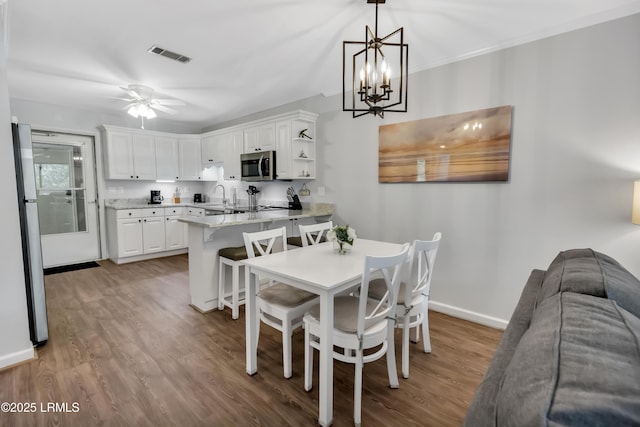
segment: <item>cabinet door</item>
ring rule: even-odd
[[[134,179],[134,173],[132,147],[132,137],[130,133],[123,132],[109,131],[106,135],[106,161],[107,165],[106,172],[106,179]]]
[[[293,178],[292,173],[292,161],[291,126],[291,121],[281,121],[276,123],[276,160],[277,178],[282,179],[289,179]]]
[[[199,139],[178,139],[179,157],[179,180],[200,180],[202,175],[201,152],[201,144]]]
[[[248,153],[251,152],[260,151],[275,150],[275,122],[270,122],[264,124],[245,129],[244,132],[244,152]]]
[[[160,137],[156,136],[155,139],[156,167],[156,176],[158,180],[177,180],[179,175],[178,158],[178,142],[177,138]]]
[[[153,136],[141,134],[132,134],[132,148],[135,179],[146,180],[156,180],[156,164],[155,141]]]
[[[237,131],[223,135],[222,142],[223,151],[222,153],[223,159],[224,175],[225,179],[239,180],[241,177],[241,170],[240,157],[243,152],[243,131]]]
[[[172,250],[179,249],[183,248],[187,246],[186,242],[187,238],[186,230],[187,224],[182,222],[178,221],[179,216],[167,216],[165,220],[165,244],[166,250]]]
[[[143,254],[143,238],[142,219],[140,218],[117,219],[117,231],[118,253],[119,258],[138,255]]]
[[[276,146],[275,123],[271,122],[260,126],[258,135],[259,147],[261,151],[275,150]]]
[[[144,253],[150,253],[165,251],[165,226],[163,217],[147,217],[142,219],[143,221],[143,237]]]
[[[213,135],[202,138],[201,144],[202,144],[201,150],[202,162],[205,165],[218,163],[223,162],[223,143],[224,135]]]

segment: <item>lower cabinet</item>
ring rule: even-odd
[[[176,220],[185,212],[183,207],[173,208],[152,208],[119,210],[107,209],[107,231],[109,254],[110,259],[117,263],[124,263],[184,252],[187,245],[187,225]]]
[[[178,208],[165,208],[165,220],[164,224],[165,228],[165,250],[171,250],[186,248],[188,244],[188,230],[187,232],[188,224],[178,221],[178,219],[184,212],[184,208],[180,207]]]

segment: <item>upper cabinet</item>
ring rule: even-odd
[[[283,179],[316,179],[316,132],[315,127],[316,121],[315,116],[300,114],[289,120],[282,121],[278,123],[278,147],[277,158],[278,178]],[[282,176],[281,176],[279,163],[281,158],[287,160],[283,167],[287,168],[289,174],[285,176],[285,170],[282,170]]]
[[[221,144],[221,153],[223,162],[224,178],[238,180],[241,178],[241,168],[240,157],[244,149],[244,135],[242,130],[236,130],[238,131],[227,132],[222,135]]]
[[[202,135],[179,135],[110,126],[103,126],[105,145],[105,171],[106,179],[139,180],[170,180],[193,181],[223,179],[218,171],[215,176],[204,173],[214,169],[208,166],[222,166],[224,173],[224,179],[241,179],[241,154],[272,150],[276,151],[276,179],[290,180],[316,179],[316,114],[300,110],[209,132]]]
[[[178,157],[178,139],[173,137],[155,136],[155,143],[156,167],[156,176],[158,180],[175,180],[179,179],[179,166],[177,161]]]
[[[139,180],[156,180],[155,149],[154,140],[152,136],[134,134],[127,132],[114,131],[106,133],[106,143],[105,143],[107,155],[105,158],[106,165],[106,175],[107,179]]]
[[[201,158],[201,143],[199,138],[178,139],[179,176],[178,180],[188,180],[193,181],[202,179],[203,170]]]
[[[203,137],[201,140],[201,153],[202,163],[206,165],[211,165],[218,164],[223,162],[222,155],[222,135],[218,134],[213,134]]]
[[[103,125],[104,145],[105,179],[117,180],[201,180],[203,173],[201,158],[200,136],[179,135],[157,132],[123,128]]]
[[[244,129],[244,152],[247,153],[258,151],[264,151],[275,150],[275,122],[267,122]]]

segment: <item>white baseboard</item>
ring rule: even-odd
[[[13,353],[1,356],[0,357],[0,369],[15,365],[25,361],[30,360],[35,358],[35,352],[33,347],[29,347],[28,349],[23,350]]]
[[[503,330],[507,327],[508,321],[463,309],[431,300],[429,303],[429,309],[438,312],[480,324],[490,327]]]

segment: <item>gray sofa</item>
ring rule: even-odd
[[[574,249],[558,254],[546,271],[533,270],[524,288],[517,306],[481,384],[478,388],[467,413],[464,425],[470,427],[499,426],[640,426],[640,281],[609,256],[587,249]]]

